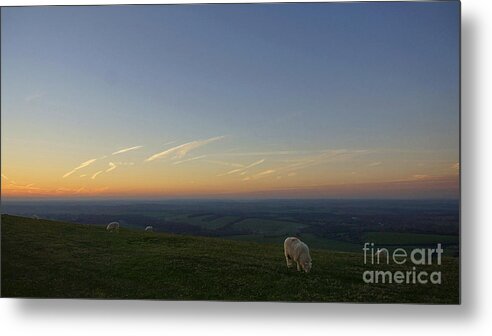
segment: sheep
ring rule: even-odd
[[[153,227],[151,226],[146,226],[145,231],[148,232],[153,232]]]
[[[32,218],[32,219],[37,220],[39,220],[39,217],[37,215],[33,215]]]
[[[121,225],[117,222],[112,222],[108,224],[106,228],[107,231],[111,232],[115,231],[119,231],[119,226]]]
[[[311,259],[308,246],[296,237],[287,237],[284,242],[284,252],[288,269],[292,267],[292,261],[295,261],[297,265],[297,271],[301,271],[301,267],[307,274],[311,270],[312,266],[312,259]]]

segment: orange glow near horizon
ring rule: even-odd
[[[11,198],[104,197],[152,198],[213,197],[225,198],[242,197],[272,197],[327,198],[365,197],[456,198],[459,192],[459,165],[455,162],[442,160],[436,162],[421,153],[410,153],[398,154],[381,151],[353,150],[289,151],[238,153],[234,152],[218,153],[198,148],[222,139],[217,137],[183,145],[173,144],[158,153],[144,152],[143,146],[120,149],[108,154],[77,162],[72,159],[72,164],[58,163],[48,160],[50,164],[18,165],[15,169],[3,166],[2,173],[1,193],[3,197]],[[420,156],[420,160],[414,160],[411,156]]]

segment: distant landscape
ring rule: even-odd
[[[71,201],[3,202],[2,213],[82,224],[103,226],[113,221],[118,221],[123,228],[142,230],[149,225],[153,226],[154,231],[200,236],[217,237],[228,239],[282,244],[286,236],[297,236],[315,248],[349,252],[361,252],[363,242],[372,242],[386,246],[404,246],[409,248],[417,246],[431,246],[441,242],[445,248],[446,255],[459,256],[459,214],[458,201],[452,200],[260,200],[225,200],[219,201],[199,200],[137,201]]]

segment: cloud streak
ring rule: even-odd
[[[223,139],[225,136],[220,136],[211,138],[208,139],[192,141],[178,146],[176,146],[161,152],[155,154],[146,159],[145,162],[149,162],[158,159],[167,158],[165,157],[173,156],[173,158],[180,159],[186,156],[189,152],[198,148],[219,140]]]
[[[245,175],[248,169],[252,168],[263,163],[265,160],[266,159],[261,159],[259,160],[254,162],[246,166],[243,166],[243,167],[231,170],[223,174],[217,175],[220,176],[224,176],[233,174],[238,173],[241,175]]]
[[[202,159],[206,157],[206,155],[202,155],[200,156],[195,157],[188,159],[182,160],[174,162],[172,163],[175,165],[177,165],[183,163],[192,161]]]
[[[77,171],[81,169],[90,165],[96,161],[98,160],[96,159],[91,159],[82,163],[77,167],[68,172],[61,177],[64,178],[65,178],[71,175]]]
[[[34,183],[23,184],[17,183],[15,181],[9,180],[4,188],[3,186],[3,190],[10,191],[26,191],[30,193],[32,191],[38,191],[42,189],[38,187],[36,187]],[[2,174],[2,178],[6,176]]]
[[[272,169],[268,169],[270,170],[266,170],[251,176],[247,177],[244,178],[243,181],[254,180],[262,178],[272,174],[276,172],[276,170]]]
[[[382,162],[378,161],[379,162],[373,162],[368,165],[370,167],[376,167],[382,165]]]
[[[221,165],[230,167],[234,167],[243,168],[244,166],[244,165],[236,163],[228,162],[217,160],[205,160],[205,162]]]
[[[121,149],[112,153],[111,155],[115,155],[131,151],[136,150],[144,147],[142,146],[132,146],[134,147],[130,147],[122,149]]]
[[[252,175],[246,176],[248,169],[264,162],[266,160],[264,159],[257,161],[245,167],[231,170],[224,174],[218,176],[237,174],[244,176],[243,181],[256,180],[264,177],[268,177],[272,174],[277,172],[283,174],[285,174],[289,177],[295,176],[299,170],[302,170],[314,166],[339,161],[348,160],[362,154],[368,153],[368,150],[356,150],[338,149],[334,150],[312,151],[320,154],[301,157],[293,159],[280,160],[285,163],[268,170],[266,170]],[[381,164],[380,162],[370,164],[374,166]],[[291,154],[295,153],[296,156],[298,152],[292,152]],[[285,154],[288,151],[281,151]]]
[[[109,162],[109,165],[110,167],[104,171],[107,173],[117,168],[117,165],[112,162]]]
[[[303,155],[313,153],[318,153],[323,151],[300,151],[278,150],[280,151],[276,151],[254,152],[237,152],[219,153],[214,155],[227,156],[273,156],[294,155]]]
[[[91,178],[92,179],[94,180],[98,175],[104,172],[104,170],[101,170],[97,172],[92,175]]]
[[[259,173],[253,176],[253,178],[257,178],[263,176],[271,174],[275,172],[275,170],[271,169],[269,170],[267,170]]]
[[[281,168],[278,170],[292,171],[296,171],[317,165],[331,162],[350,159],[361,154],[365,154],[369,151],[363,150],[354,150],[338,149],[336,150],[331,150],[325,151],[318,155],[308,157],[294,162],[294,163]]]

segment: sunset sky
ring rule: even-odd
[[[202,197],[457,198],[459,190],[459,2],[401,3],[385,3],[143,6],[2,8],[1,82],[1,182],[2,198],[42,197]]]

